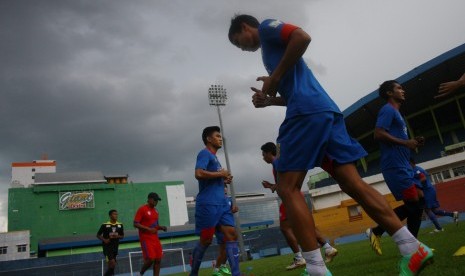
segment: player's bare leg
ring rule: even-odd
[[[322,246],[326,243],[326,239],[323,237],[321,233],[317,227],[315,227],[316,236],[317,240],[320,245],[321,246]]]
[[[307,205],[304,198],[301,194],[301,187],[307,171],[293,172],[278,172],[278,181],[277,189],[278,193],[281,198],[286,209],[286,214],[296,238],[302,249],[302,254],[307,262],[307,273],[312,274],[321,275],[328,272],[322,257],[316,238],[315,227],[313,218]]]
[[[220,268],[220,266],[226,263],[227,259],[226,252],[226,248],[225,243],[221,243],[223,244],[219,244],[219,250],[215,265],[216,268]]]
[[[290,270],[305,266],[306,263],[301,254],[299,246],[296,238],[292,230],[290,223],[288,219],[285,219],[280,221],[280,229],[282,233],[285,238],[287,243],[293,252],[294,253],[294,257],[292,263],[288,266],[285,269]]]
[[[294,234],[289,221],[288,220],[284,220],[280,222],[280,229],[282,233],[285,238],[287,243],[293,252],[294,253],[296,253],[300,251],[297,240]]]
[[[155,259],[153,263],[153,276],[159,276],[160,274],[161,263],[161,259]]]
[[[396,215],[384,197],[376,190],[362,180],[354,164],[343,164],[334,166],[333,176],[340,186],[342,190],[358,202],[372,219],[382,227],[391,235],[392,235],[403,226],[401,222]]]
[[[322,249],[323,247],[323,249],[325,253],[325,262],[328,263],[332,261],[334,257],[338,255],[338,250],[330,245],[323,236],[317,226],[315,229],[317,240],[317,241]]]
[[[425,266],[432,263],[433,254],[430,248],[418,241],[400,221],[383,196],[373,188],[363,181],[360,177],[356,169],[354,164],[345,164],[343,165],[336,165],[334,168],[333,176],[339,184],[342,190],[357,201],[361,205],[371,218],[384,228],[391,236],[397,245],[402,256],[400,263],[399,262],[400,275],[416,275]]]
[[[140,271],[140,275],[143,275],[147,269],[151,267],[154,262],[154,260],[150,259],[144,259],[144,262]]]
[[[108,262],[107,267],[108,267],[106,272],[105,272],[104,276],[110,275],[114,275],[114,270],[116,266],[116,260],[114,259],[110,259]]]

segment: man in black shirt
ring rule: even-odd
[[[97,233],[97,238],[102,241],[103,253],[106,257],[108,264],[108,269],[104,275],[109,276],[114,275],[114,271],[116,264],[116,257],[118,254],[119,240],[124,237],[124,231],[123,224],[117,221],[118,216],[118,212],[112,208],[109,212],[110,221],[103,223]]]

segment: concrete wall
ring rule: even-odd
[[[6,246],[6,254],[0,254],[0,261],[8,261],[25,259],[29,258],[30,254],[30,239],[29,241],[30,232],[26,230],[27,231],[16,231],[12,232],[0,233],[0,247],[3,253]]]
[[[56,162],[52,160],[37,160],[35,161],[26,163],[26,162],[20,163],[22,162],[12,163],[12,176],[11,183],[12,187],[20,187],[22,186],[27,187],[34,183],[34,177],[36,173],[56,173]]]

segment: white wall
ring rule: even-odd
[[[12,187],[20,187],[22,186],[27,187],[34,183],[33,175],[34,177],[36,173],[56,173],[56,166],[41,166],[41,163],[49,164],[55,161],[43,160],[35,161],[35,166],[32,161],[30,166],[12,166],[12,176],[11,183]]]
[[[166,186],[166,191],[168,199],[167,198],[168,203],[170,218],[170,226],[174,226],[183,225],[188,222],[187,203],[186,205],[185,188],[183,184],[181,185],[170,185]]]
[[[330,186],[309,190],[314,208],[316,210],[340,205],[341,201],[350,199],[340,188],[337,184]],[[463,152],[431,160],[417,165],[427,170],[429,174],[445,170],[450,170],[452,176],[449,180],[456,178],[463,177],[465,176],[454,176],[451,169],[465,164],[465,152]],[[378,174],[363,178],[363,180],[384,195],[391,193],[384,180],[382,174]]]
[[[10,232],[0,233],[0,247],[7,247],[7,254],[0,254],[0,261],[8,261],[13,260],[26,259],[30,257],[30,233],[28,229],[24,231],[16,231]],[[26,252],[18,252],[18,245],[26,245]]]

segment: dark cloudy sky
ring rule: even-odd
[[[261,160],[259,145],[275,139],[279,125],[284,115],[284,109],[279,107],[256,110],[251,104],[250,86],[258,85],[256,77],[266,74],[259,53],[244,53],[232,46],[227,39],[230,18],[236,13],[250,13],[259,19],[276,18],[301,26],[312,36],[312,43],[304,57],[328,92],[343,110],[374,89],[384,80],[394,78],[444,52],[465,42],[465,4],[464,0],[446,1],[421,0],[403,1],[360,0],[307,1],[303,0],[271,1],[182,0],[150,1],[80,1],[2,0],[0,7],[0,231],[6,231],[7,190],[11,179],[11,162],[39,160],[43,153],[58,162],[58,172],[101,171],[105,174],[128,174],[133,182],[184,180],[188,197],[196,193],[197,185],[193,175],[196,154],[203,146],[199,135],[205,126],[219,124],[216,110],[208,105],[207,93],[210,84],[222,84],[228,89],[229,103],[222,111],[232,170],[238,192],[261,191],[260,180],[271,179],[271,168]],[[224,165],[224,154],[218,154]]]

